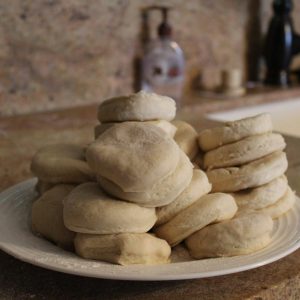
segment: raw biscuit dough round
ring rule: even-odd
[[[192,257],[197,259],[209,257],[224,257],[249,254],[265,247],[271,242],[271,238],[270,234],[273,227],[273,222],[270,216],[260,213],[251,213],[247,214],[241,215],[230,220],[219,223],[218,224],[210,225],[198,231],[186,239],[185,243]]]
[[[267,207],[261,209],[258,211],[268,215],[274,219],[279,217],[289,211],[293,206],[296,200],[296,198],[294,192],[290,189],[292,188],[288,187],[285,194],[276,202],[273,204]]]
[[[188,123],[183,121],[177,120],[174,121],[172,121],[172,124],[176,126],[177,130],[175,134],[174,139],[179,146],[187,155],[191,160],[194,159],[197,154],[199,150],[198,141],[197,142],[198,134],[194,128]]]
[[[58,184],[47,191],[38,199],[33,203],[32,207],[31,222],[33,231],[38,233],[63,248],[69,249],[73,249],[73,240],[75,236],[75,233],[66,228],[63,221],[63,199],[71,192],[74,187],[74,185]]]
[[[251,136],[244,139],[231,144],[228,144],[208,152],[204,156],[204,165],[205,169],[210,169],[224,167],[228,167],[237,166],[253,161],[277,151],[283,150],[286,146],[285,142],[283,138],[280,134],[270,133],[261,135]]]
[[[157,211],[157,220],[156,225],[160,225],[167,222],[176,216],[181,211],[185,209],[196,201],[204,195],[209,193],[211,189],[211,184],[210,184],[206,175],[202,170],[198,169],[193,169],[193,175],[192,179],[190,183],[176,199],[168,205],[157,208],[156,213]]]
[[[168,222],[154,229],[155,234],[159,237],[166,240],[172,247],[176,245],[195,232],[208,225],[209,224],[222,221],[233,217],[237,211],[237,206],[232,196],[222,193],[217,193],[213,194],[209,194],[202,197],[185,209],[179,213],[172,219]]]
[[[149,231],[157,220],[156,214],[154,208],[149,208],[141,207],[136,204],[118,200],[107,195],[102,191],[98,183],[84,183],[75,188],[64,201],[64,222],[67,228],[75,232],[95,234],[107,234],[124,233],[128,232],[133,233],[141,233]]]
[[[279,200],[286,192],[288,185],[287,179],[285,175],[276,178],[268,183],[263,185],[256,188],[250,189],[245,190],[230,194],[234,197],[239,209],[252,209],[256,210],[261,209],[273,204]]]
[[[130,192],[139,192],[149,190],[160,180],[171,174],[175,169],[179,160],[179,148],[173,139],[166,135],[156,126],[142,122],[126,122],[113,126],[102,134],[100,139],[98,139],[89,146],[86,151],[86,158],[89,165],[95,172],[97,176],[101,176],[111,181],[120,187],[123,191]]]
[[[240,120],[225,122],[224,126],[207,129],[200,132],[198,140],[200,147],[203,151],[208,151],[214,149],[223,145],[238,141],[249,136],[258,135],[270,132],[273,130],[272,122],[270,114],[264,113],[251,117],[245,118]]]
[[[80,256],[87,259],[94,259],[123,265],[142,264],[151,265],[168,263],[171,252],[171,249],[167,242],[152,235],[147,233],[124,233],[108,235],[98,235],[77,233],[74,243],[76,252]]]
[[[153,121],[146,121],[145,123],[151,124],[156,126],[163,130],[166,134],[173,138],[177,129],[171,122],[164,120],[155,120]],[[94,129],[94,134],[96,140],[103,132],[104,132],[108,129],[117,124],[120,124],[116,122],[111,122],[109,123],[103,123],[96,125]]]
[[[104,122],[112,122],[135,121],[160,120],[166,120],[168,121],[173,120],[176,114],[176,105],[175,101],[171,98],[166,96],[162,96],[154,93],[149,93],[142,91],[126,96],[122,96],[114,98],[109,99],[105,101],[99,105],[98,114],[98,120],[103,123]]]
[[[111,181],[108,180],[103,177],[98,177],[98,180],[103,190],[104,190],[109,194],[121,199],[136,203],[143,206],[148,207],[157,207],[169,204],[189,185],[192,179],[193,173],[193,166],[188,158],[185,153],[180,150],[180,158],[177,166],[173,173],[161,180],[156,183],[153,188],[144,192],[125,192],[118,186]]]
[[[94,180],[95,178],[94,174],[85,160],[85,146],[73,144],[53,144],[41,148],[34,156],[31,163],[31,170],[40,180],[51,183],[80,183]]]
[[[285,152],[276,152],[262,158],[239,167],[232,167],[216,169],[210,170],[206,172],[209,180],[212,184],[212,192],[234,192],[249,188],[257,187],[263,185],[284,174],[287,169],[288,164]]]

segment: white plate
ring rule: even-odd
[[[277,260],[291,253],[300,247],[300,199],[297,198],[296,204],[291,211],[277,220],[272,234],[273,240],[271,244],[262,250],[250,255],[235,257],[198,260],[189,260],[188,262],[182,247],[178,249],[173,256],[173,262],[165,265],[152,266],[134,265],[125,267],[102,262],[81,259],[74,254],[61,249],[43,239],[36,236],[30,231],[29,220],[30,210],[32,201],[36,195],[33,187],[36,182],[35,178],[21,183],[5,191],[0,194],[0,249],[17,258],[23,261],[52,270],[78,275],[110,279],[137,280],[173,280],[199,278],[223,275],[243,271],[262,266]]]

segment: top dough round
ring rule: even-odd
[[[168,136],[160,129],[156,126],[141,122],[126,122],[113,126],[102,134],[100,139],[98,139],[87,148],[86,154],[87,162],[97,175],[108,179],[119,186],[126,192],[132,192],[145,191],[151,189],[158,181],[163,179],[174,171],[178,163],[180,150],[174,140]]]
[[[73,144],[52,144],[54,145],[49,145],[42,148],[34,155],[31,165],[31,170],[40,180],[50,183],[80,183],[94,180],[94,174],[85,160],[84,153],[85,147]]]
[[[175,118],[176,112],[176,105],[175,101],[171,98],[153,93],[147,93],[143,91],[138,92],[138,93],[127,96],[123,96],[109,99],[100,104],[98,111],[98,120],[101,122],[145,121],[150,120],[156,120],[160,119],[169,121]]]
[[[136,204],[118,200],[109,196],[102,191],[98,183],[85,183],[75,187],[65,200],[64,198],[64,209],[63,213],[65,226],[69,229],[76,232],[96,234],[109,234],[130,232],[131,233],[141,233],[146,232],[152,228],[157,218],[154,208],[149,208],[141,207]]]
[[[186,154],[191,160],[194,159],[197,154],[199,150],[198,141],[197,142],[198,134],[196,131],[191,125],[186,122],[178,120],[176,120],[171,123],[177,127],[177,130],[175,134],[174,139],[178,145]]]
[[[216,148],[223,145],[237,141],[249,136],[263,134],[272,131],[273,127],[271,117],[269,114],[264,113],[259,115],[225,123],[224,126],[204,130],[200,132],[198,140],[200,146],[203,151],[208,151]]]

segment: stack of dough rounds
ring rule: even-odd
[[[284,175],[288,165],[286,155],[283,151],[286,145],[284,139],[280,134],[272,133],[272,122],[269,114],[262,114],[256,116],[225,123],[224,126],[205,130],[200,132],[198,140],[199,145],[204,152],[204,166],[207,171],[207,176],[212,185],[212,192],[230,192],[235,199],[239,207],[239,211],[263,211],[269,214],[272,218],[276,218],[290,209],[293,205],[293,194],[289,189],[287,181]]]
[[[109,99],[99,105],[98,114],[99,124],[94,128],[95,140],[86,146],[61,144],[44,147],[34,155],[30,169],[39,178],[36,188],[41,196],[33,203],[31,220],[33,231],[64,248],[74,250],[82,258],[99,260],[122,265],[139,264],[161,264],[170,262],[171,248],[183,242],[189,251],[190,257],[197,258],[240,255],[251,253],[269,245],[274,220],[289,210],[295,202],[295,195],[288,185],[287,179],[284,174],[287,168],[284,139],[280,134],[272,133],[272,124],[270,116],[266,114],[227,123],[223,126],[202,131],[199,135],[190,124],[179,120],[173,121],[176,113],[175,101],[168,97],[142,91],[132,95]]]

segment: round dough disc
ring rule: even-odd
[[[239,167],[234,167],[215,169],[207,171],[206,173],[210,182],[212,183],[212,192],[234,192],[249,188],[257,187],[263,185],[284,174],[287,169],[288,164],[285,152],[276,152],[262,158]]]
[[[219,222],[233,217],[237,211],[237,206],[232,196],[228,194],[218,193],[213,194],[209,194],[202,197],[177,215],[168,222],[154,229],[157,236],[165,240],[173,247],[192,234],[211,223]]]
[[[34,156],[31,163],[31,170],[40,180],[50,183],[80,183],[95,180],[94,174],[85,160],[85,147],[80,145],[70,144],[53,144],[41,148]]]
[[[230,194],[234,197],[239,209],[253,209],[255,210],[264,208],[273,204],[279,200],[286,192],[288,185],[287,179],[285,175],[276,178],[268,183],[256,188],[251,189],[247,189],[242,191]]]
[[[172,138],[163,133],[163,131],[156,126],[140,122],[125,122],[114,126],[107,130],[102,134],[100,139],[98,139],[87,148],[86,153],[87,162],[97,175],[105,178],[111,181],[120,187],[123,191],[130,192],[138,192],[150,190],[160,180],[174,172],[179,160],[179,148]]]
[[[157,218],[154,208],[149,208],[141,207],[133,203],[118,200],[105,194],[97,183],[84,183],[75,188],[64,201],[64,222],[67,228],[76,232],[96,234],[105,234],[124,233],[128,232],[133,233],[141,233],[149,231],[155,223]]]
[[[180,158],[177,166],[173,173],[156,183],[152,189],[145,192],[125,192],[119,187],[111,181],[108,180],[103,177],[99,177],[98,180],[102,188],[109,194],[121,199],[136,203],[143,206],[148,207],[158,207],[166,205],[172,202],[190,183],[192,179],[193,173],[193,166],[186,155],[180,149]]]
[[[252,253],[267,246],[271,241],[270,233],[271,233],[273,226],[273,222],[270,216],[259,213],[251,213],[249,214],[241,215],[227,221],[208,226],[196,232],[188,238],[186,239],[185,243],[192,257],[197,259],[209,257],[216,257],[242,255]]]
[[[123,96],[109,99],[100,104],[98,111],[98,120],[101,122],[113,122],[136,121],[159,120],[161,119],[169,121],[175,118],[176,112],[176,104],[174,100],[169,97],[163,96],[153,93],[149,93],[142,91],[128,96]]]
[[[174,120],[176,121],[172,121],[172,124],[176,126],[177,130],[175,134],[174,139],[178,145],[187,155],[191,160],[193,160],[197,154],[199,150],[198,141],[197,142],[198,134],[196,131],[191,125],[186,122],[178,120]]]
[[[210,184],[206,175],[202,170],[198,169],[193,169],[193,175],[192,179],[190,183],[183,191],[174,201],[167,205],[157,208],[157,215],[158,219],[155,225],[160,225],[169,221],[170,220],[183,210],[192,204],[204,195],[209,193],[211,189],[211,184]]]
[[[32,226],[33,231],[37,232],[46,238],[64,248],[69,249],[73,249],[73,241],[75,234],[66,228],[63,221],[63,200],[71,191],[75,187],[71,185],[59,184],[45,192],[42,196],[33,203],[32,208],[31,220]]]
[[[147,233],[125,233],[109,235],[98,235],[78,233],[74,241],[76,252],[79,256],[89,259],[94,259],[123,265],[144,264],[150,265],[168,263],[171,252],[171,249],[167,242],[152,235]]]
[[[285,142],[283,138],[280,134],[269,133],[267,134],[252,136],[231,144],[225,145],[216,149],[210,151],[205,154],[204,159],[204,167],[210,169],[224,167],[228,167],[237,166],[253,161],[277,151],[283,150],[286,146]]]
[[[198,140],[200,147],[203,151],[208,151],[214,149],[223,145],[238,141],[242,139],[250,136],[263,134],[265,133],[272,132],[273,128],[270,114],[263,113],[259,115],[238,120],[229,122],[225,122],[224,126],[207,129],[200,132]]]
[[[165,120],[155,120],[153,121],[145,121],[145,123],[151,124],[156,126],[163,130],[166,134],[173,138],[177,129],[173,124]],[[120,124],[116,122],[110,122],[108,123],[103,123],[96,125],[94,129],[94,134],[96,140],[103,132],[104,132],[108,129],[117,124]]]

